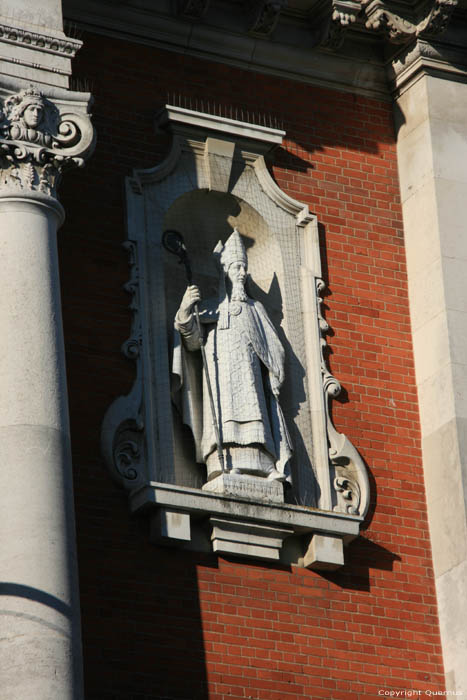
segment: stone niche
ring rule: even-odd
[[[321,294],[325,286],[321,276],[317,220],[305,206],[279,190],[266,167],[265,155],[283,141],[283,131],[168,105],[157,115],[157,126],[172,133],[172,149],[165,162],[149,170],[136,170],[126,181],[128,249],[131,275],[126,287],[132,298],[133,321],[130,337],[123,343],[123,352],[136,363],[136,374],[132,392],[115,400],[105,415],[102,432],[102,452],[114,478],[128,490],[131,512],[146,511],[151,521],[151,537],[158,542],[181,547],[293,563],[311,568],[334,569],[344,564],[343,546],[357,536],[368,507],[369,489],[366,469],[356,449],[343,434],[337,432],[330,419],[329,402],[340,392],[340,384],[328,371],[324,356],[327,325],[321,313]],[[163,233],[168,230],[182,232],[194,277],[204,299],[216,295],[220,277],[212,252],[219,240],[225,242],[235,228],[240,232],[248,257],[249,295],[263,304],[285,351],[285,377],[280,393],[280,403],[293,448],[286,483],[228,472],[206,483],[206,466],[197,462],[193,435],[173,403],[171,391],[174,318],[187,285],[184,266],[163,247]]]

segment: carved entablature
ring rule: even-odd
[[[114,478],[128,490],[131,510],[150,512],[154,540],[201,549],[331,569],[343,564],[343,545],[357,535],[369,504],[369,484],[365,465],[353,444],[333,426],[329,404],[341,391],[326,365],[326,334],[329,329],[321,312],[323,285],[316,218],[306,206],[284,194],[271,178],[264,156],[283,141],[284,131],[168,105],[157,117],[158,126],[173,132],[172,151],[164,162],[150,170],[137,170],[127,181],[128,241],[130,277],[125,289],[131,295],[132,327],[122,352],[136,364],[135,380],[129,395],[119,397],[108,409],[102,428],[102,452]]]
[[[5,97],[0,113],[0,191],[10,190],[27,192],[34,191],[55,197],[60,178],[64,170],[71,167],[82,166],[86,157],[91,153],[94,145],[94,132],[87,109],[90,96],[71,92],[71,98],[82,97],[82,112],[76,111],[80,101],[75,99],[71,110],[63,98],[53,101],[36,88],[32,86],[19,92]]]

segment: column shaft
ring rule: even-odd
[[[54,198],[35,193],[29,197],[0,197],[0,247],[2,262],[0,289],[0,442],[2,449],[0,484],[2,503],[0,510],[0,530],[2,677],[0,697],[42,700],[79,700],[82,696],[79,606],[76,564],[72,478],[64,354],[56,241],[56,230],[63,217],[63,210]]]

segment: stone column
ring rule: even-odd
[[[57,186],[63,170],[72,165],[81,165],[93,146],[93,134],[87,111],[89,96],[56,89],[48,98],[31,86],[4,99],[0,146],[0,244],[2,273],[0,277],[0,441],[2,457],[0,471],[0,633],[1,697],[25,700],[82,700],[81,647],[69,425],[56,237],[57,228],[64,222],[64,211],[56,197]]]
[[[406,244],[410,306],[421,423],[424,470],[443,653],[448,691],[467,691],[467,686],[467,446],[467,118],[467,74],[461,75],[458,65],[450,67],[437,59],[435,75],[431,75],[434,53],[429,45],[420,42],[396,66],[399,95],[395,104],[398,135],[398,158]]]

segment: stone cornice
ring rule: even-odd
[[[63,38],[35,32],[2,23],[0,23],[0,42],[18,45],[22,45],[27,48],[38,49],[43,52],[59,55],[63,55],[70,58],[74,57],[82,45],[82,41],[64,36]]]
[[[250,7],[250,14],[238,3],[213,0],[209,3],[180,3],[177,12],[169,10],[169,4],[158,5],[141,3],[137,7],[124,1],[112,6],[98,0],[64,0],[65,15],[81,27],[101,34],[155,46],[260,72],[382,99],[390,99],[390,92],[406,81],[411,73],[413,46],[422,42],[424,65],[432,64],[430,70],[463,74],[467,32],[462,9],[456,9],[457,0],[427,0],[418,3],[401,0],[396,7],[393,0],[331,0],[327,3],[308,3],[311,9],[299,11],[292,0],[278,7],[275,28],[269,32],[252,30],[251,12],[266,3],[256,3]],[[184,8],[197,13],[195,19],[186,17]]]
[[[307,23],[290,20],[287,24],[285,37],[278,29],[272,39],[248,35],[246,23],[241,22],[221,30],[214,23],[185,21],[157,10],[150,12],[139,7],[120,5],[110,7],[95,0],[64,0],[64,11],[67,17],[83,29],[103,35],[154,46],[171,51],[181,51],[188,55],[221,62],[249,70],[257,70],[263,73],[383,99],[389,99],[385,69],[382,61],[383,51],[378,39],[365,40],[363,53],[361,46],[348,45],[346,54],[331,52],[325,47],[312,49],[322,43],[326,34],[325,27],[314,28]],[[341,21],[336,18],[345,15],[342,2],[335,2],[336,20],[335,35],[329,47],[343,43],[340,33]]]
[[[170,125],[172,131],[177,132],[177,128],[185,131],[188,124],[190,131],[199,129],[203,132],[210,131],[217,132],[232,139],[247,139],[257,142],[265,143],[268,149],[275,145],[280,145],[285,135],[285,131],[252,123],[229,118],[172,105],[166,105],[156,116],[156,123],[158,127],[164,127]]]

